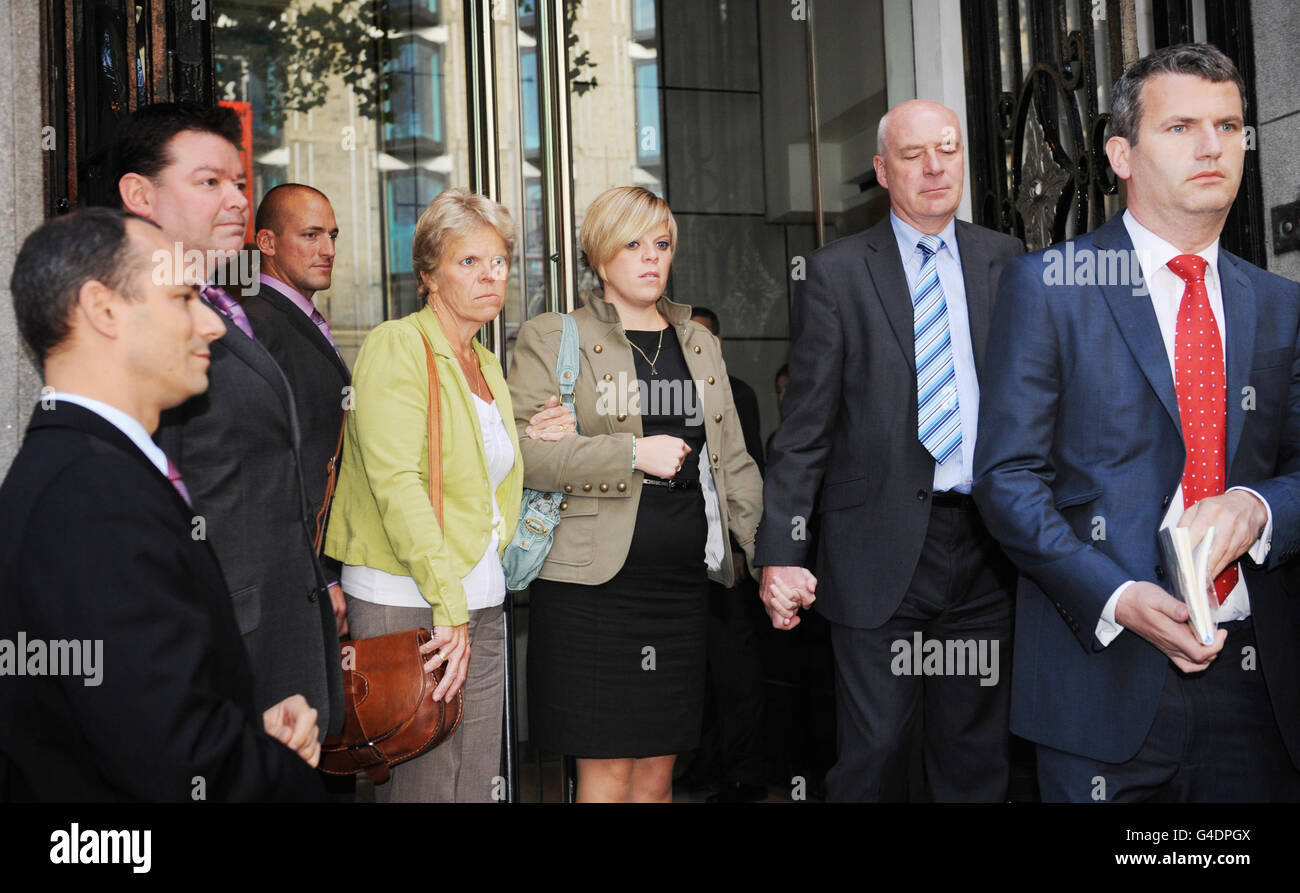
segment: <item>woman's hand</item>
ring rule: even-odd
[[[456,626],[434,626],[432,640],[421,647],[420,652],[425,655],[432,655],[425,664],[425,671],[431,674],[441,664],[445,662],[446,668],[442,679],[433,694],[433,700],[443,700],[450,702],[455,696],[466,678],[471,649],[468,640],[468,624]]]
[[[692,451],[690,447],[683,439],[670,435],[656,435],[637,439],[635,469],[660,478],[671,479],[681,468],[686,456]]]
[[[573,416],[568,408],[561,406],[559,397],[554,395],[548,398],[543,408],[530,419],[525,432],[532,440],[557,441],[566,436],[576,434]]]

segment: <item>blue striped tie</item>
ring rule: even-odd
[[[915,350],[918,404],[918,438],[941,465],[961,447],[962,439],[956,380],[946,302],[939,278],[936,254],[944,245],[942,239],[934,235],[923,235],[917,246],[923,257],[916,293],[913,297]]]

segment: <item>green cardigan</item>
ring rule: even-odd
[[[468,622],[468,608],[460,580],[477,564],[490,540],[492,516],[487,465],[478,417],[467,381],[433,310],[427,307],[407,317],[382,323],[365,338],[354,369],[343,453],[324,551],[345,564],[366,566],[393,574],[411,576],[432,608],[434,626],[455,626]],[[475,340],[480,367],[508,429],[515,451],[514,466],[495,493],[501,517],[497,531],[501,553],[510,542],[517,523],[522,492],[523,467],[510,397],[499,361]],[[435,353],[441,395],[445,533],[439,527],[428,495],[428,377],[422,331]]]

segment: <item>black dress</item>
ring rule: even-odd
[[[646,485],[642,488],[632,540],[624,567],[608,582],[593,586],[536,579],[530,589],[528,680],[530,738],[545,752],[585,758],[627,758],[678,754],[696,747],[699,740],[703,713],[708,586],[704,556],[707,531],[703,494],[698,486],[698,457],[705,447],[702,411],[674,328],[664,329],[662,349],[653,369],[639,352],[632,350],[641,390],[642,435],[670,434],[686,441],[692,448],[675,480],[697,482],[693,488],[678,490]],[[661,333],[629,331],[627,337],[653,360]]]

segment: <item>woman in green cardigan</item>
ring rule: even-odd
[[[342,581],[352,636],[366,638],[419,626],[433,626],[427,669],[445,664],[446,672],[433,697],[451,700],[464,686],[465,712],[459,730],[441,746],[393,768],[391,781],[375,788],[379,802],[486,802],[492,799],[494,777],[498,775],[504,689],[504,577],[500,558],[516,527],[522,491],[522,466],[510,397],[499,362],[474,336],[501,313],[515,236],[508,210],[486,197],[452,188],[434,198],[418,220],[413,242],[413,265],[426,306],[412,315],[380,324],[364,340],[353,374],[353,405],[347,415],[344,452],[324,550],[343,563]],[[426,341],[435,355],[441,413],[444,526],[440,526],[430,501],[427,420],[429,402]],[[538,424],[546,425],[564,410],[539,412]]]

